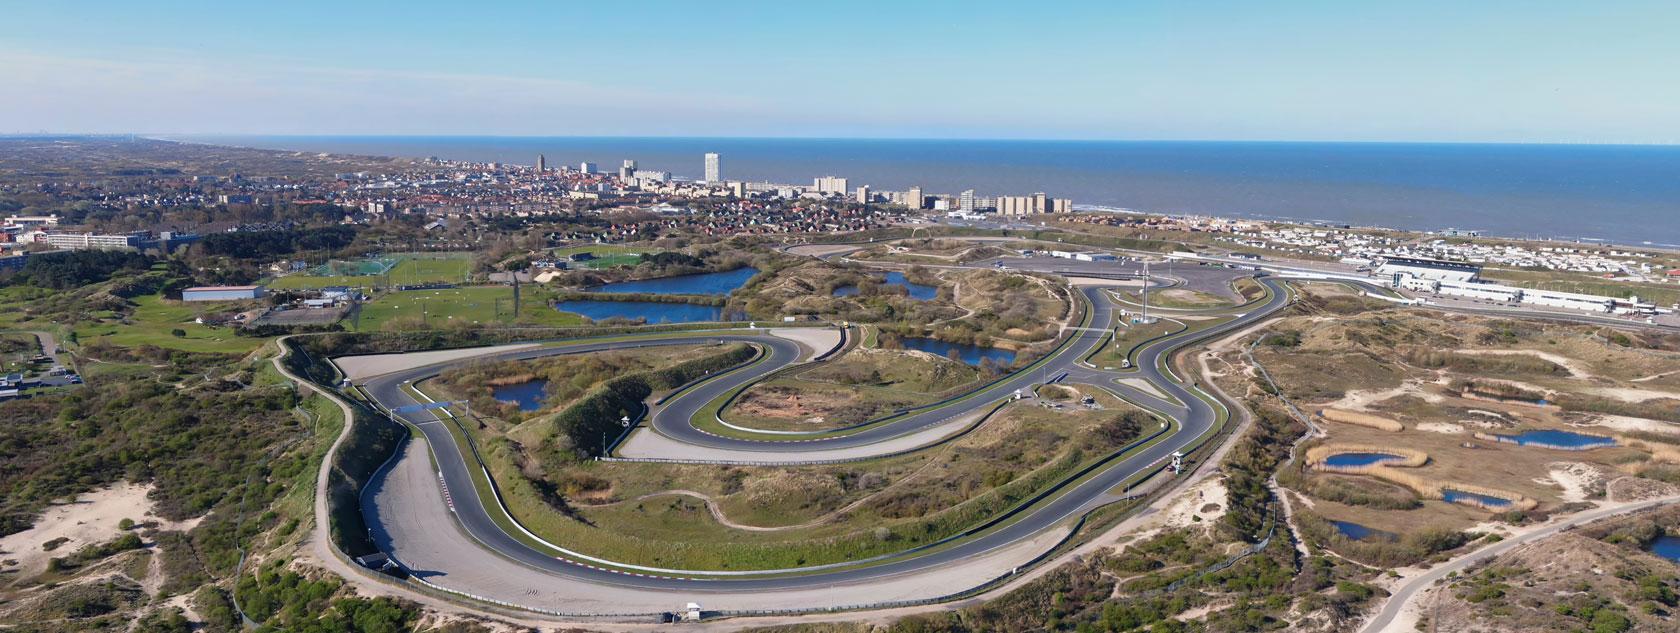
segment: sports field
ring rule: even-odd
[[[418,253],[387,256],[397,261],[385,274],[351,274],[323,275],[311,274],[317,271],[331,269],[343,270],[355,266],[355,262],[332,267],[320,266],[308,272],[292,274],[275,279],[268,287],[275,289],[300,289],[336,286],[361,287],[413,285],[435,283],[463,283],[469,280],[472,262],[469,253]],[[371,272],[383,266],[374,266],[376,260],[368,260],[369,265],[359,267]]]
[[[657,249],[605,244],[591,244],[593,245],[575,246],[555,250],[556,257],[565,258],[578,253],[591,253],[596,259],[572,263],[577,267],[593,269],[609,268],[617,266],[633,266],[639,263],[641,253],[658,253]]]
[[[404,327],[446,327],[452,324],[515,323],[512,313],[512,288],[505,286],[476,286],[448,289],[388,292],[362,306],[359,323],[343,322],[346,328],[364,331],[378,330],[394,322]],[[522,311],[517,323],[548,326],[578,325],[583,322],[579,316],[554,310],[540,294],[528,288],[523,292]]]

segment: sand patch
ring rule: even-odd
[[[1448,434],[1461,434],[1465,432],[1465,428],[1462,424],[1439,422],[1424,422],[1417,424],[1416,429],[1420,431]]]
[[[1601,415],[1591,424],[1621,431],[1638,431],[1671,434],[1680,434],[1680,425],[1651,419],[1614,415]]]
[[[1224,514],[1228,505],[1227,489],[1223,478],[1211,477],[1187,489],[1169,506],[1159,514],[1159,525],[1164,528],[1180,528],[1195,525],[1210,525]]]
[[[82,494],[72,501],[50,507],[36,521],[32,528],[0,539],[0,558],[17,560],[18,578],[27,578],[43,572],[50,558],[66,556],[86,545],[104,543],[115,539],[124,532],[117,526],[125,517],[139,523],[158,520],[153,513],[153,505],[147,496],[152,486],[124,483]],[[176,526],[197,524],[195,520],[187,522],[162,522],[164,529],[182,529]],[[44,544],[59,538],[69,539],[50,551],[44,549]]]
[[[1595,465],[1578,462],[1555,462],[1548,465],[1549,478],[1535,479],[1536,483],[1556,485],[1562,489],[1560,499],[1567,503],[1585,501],[1604,492],[1605,477],[1603,471]]]
[[[1445,397],[1427,391],[1422,388],[1423,382],[1410,381],[1396,388],[1377,390],[1353,390],[1346,393],[1337,401],[1327,404],[1325,408],[1331,408],[1361,411],[1369,410],[1370,405],[1402,396],[1414,396],[1430,403],[1438,403],[1443,401]]]

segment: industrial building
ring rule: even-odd
[[[246,286],[213,286],[188,288],[182,291],[182,301],[232,301],[256,299],[267,295],[266,289],[261,286],[253,285]]]

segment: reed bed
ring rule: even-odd
[[[1421,467],[1429,461],[1427,453],[1413,449],[1347,444],[1331,444],[1313,447],[1307,451],[1307,462],[1316,470],[1345,474],[1369,476],[1405,487],[1425,499],[1444,500],[1446,489],[1505,500],[1509,505],[1496,505],[1480,502],[1474,499],[1459,499],[1458,503],[1475,506],[1489,511],[1532,510],[1539,502],[1518,493],[1453,481],[1436,480],[1399,469]],[[1400,460],[1355,466],[1333,466],[1323,463],[1331,456],[1346,453],[1373,453],[1396,456]]]
[[[1324,408],[1318,412],[1320,417],[1331,421],[1363,426],[1389,432],[1399,432],[1404,430],[1404,425],[1397,420],[1367,413],[1331,408]]]
[[[1356,444],[1326,444],[1313,447],[1306,452],[1307,462],[1314,467],[1343,473],[1349,468],[1365,468],[1371,466],[1385,466],[1415,468],[1424,465],[1429,458],[1427,453],[1416,449]],[[1387,461],[1380,464],[1373,464],[1365,466],[1330,466],[1324,462],[1333,455],[1348,453],[1371,453],[1395,456],[1399,461]]]

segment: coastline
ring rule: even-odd
[[[932,194],[974,189],[983,196],[1043,192],[1074,199],[1074,209],[1271,221],[1308,226],[1345,226],[1428,234],[1453,226],[1482,230],[1483,238],[1680,250],[1680,230],[1662,223],[1680,199],[1680,184],[1661,174],[1680,173],[1680,147],[1668,146],[1210,142],[996,141],[591,137],[148,135],[159,140],[280,151],[478,162],[528,163],[544,152],[553,164],[569,164],[578,157],[605,164],[636,157],[646,168],[668,170],[677,179],[698,176],[701,149],[721,145],[725,176],[747,180],[801,183],[825,174],[844,176],[877,190],[897,190],[917,183]],[[1536,225],[1557,227],[1542,236],[1530,230]],[[1465,217],[1477,217],[1479,226],[1461,226]]]

